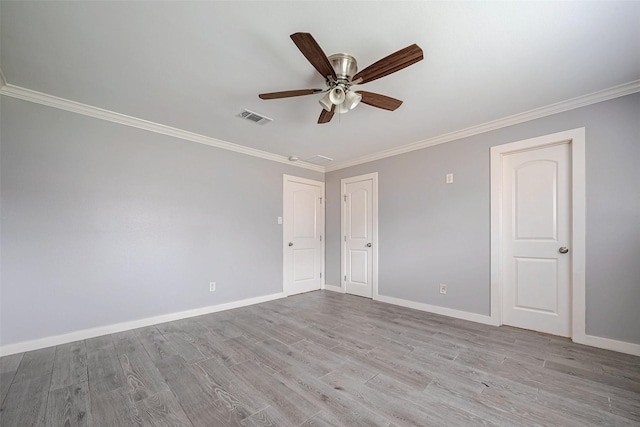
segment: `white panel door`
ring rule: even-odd
[[[554,145],[506,155],[503,160],[503,201],[502,205],[503,225],[503,324],[564,336],[571,336],[570,254],[568,246],[570,241],[570,143]]]
[[[322,201],[324,190],[324,183],[284,175],[284,212],[283,217],[284,235],[284,272],[284,293],[289,295],[321,289],[322,284],[323,249],[322,235],[324,231],[324,214]]]
[[[343,266],[345,289],[346,293],[372,298],[373,294],[374,232],[373,210],[374,206],[374,184],[372,176],[361,180],[344,180],[343,185],[344,212],[343,229],[343,241],[344,255]]]

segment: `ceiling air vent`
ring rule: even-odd
[[[305,161],[311,163],[319,165],[322,165],[329,162],[333,161],[334,159],[324,156],[320,155],[316,155],[305,160]]]
[[[247,120],[263,125],[268,123],[272,121],[273,119],[267,117],[246,109],[240,113],[239,116],[240,117]]]

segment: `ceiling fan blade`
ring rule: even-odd
[[[326,55],[310,33],[293,33],[290,37],[299,49],[307,59],[325,79],[329,76],[331,76],[335,79],[337,78],[336,74],[331,64]]]
[[[366,83],[393,73],[411,65],[423,59],[423,52],[421,48],[415,44],[414,44],[389,55],[357,73],[352,80],[356,80],[362,78],[362,83]]]
[[[323,108],[318,120],[318,124],[322,124],[330,122],[334,114],[335,110],[335,105],[332,105],[331,111],[330,112],[326,110]]]
[[[295,90],[267,93],[259,94],[259,98],[264,100],[277,99],[291,97],[301,96],[314,94],[319,93],[323,91],[322,89],[303,89],[301,90]]]
[[[355,91],[362,96],[361,102],[375,107],[387,110],[392,111],[396,110],[403,102],[403,101],[383,95],[375,93],[363,91]]]

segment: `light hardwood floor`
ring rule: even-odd
[[[0,358],[0,426],[15,426],[303,426],[470,426],[623,426],[640,425],[640,358],[574,344],[570,340],[508,327],[497,328],[408,309],[353,296],[319,291],[239,309],[178,321]]]

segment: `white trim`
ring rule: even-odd
[[[459,319],[466,320],[493,326],[499,326],[491,316],[484,315],[438,306],[407,300],[387,296],[379,295],[377,300],[383,302],[404,307]],[[576,343],[632,355],[640,356],[640,344],[632,343],[583,334],[579,340],[574,337],[573,341]],[[332,286],[339,292],[341,292],[338,287]]]
[[[287,210],[286,201],[287,183],[294,182],[320,187],[321,191],[321,199],[320,226],[322,238],[320,248],[322,257],[320,269],[321,275],[321,284],[320,288],[311,290],[316,290],[323,289],[325,285],[325,251],[326,231],[325,227],[326,207],[325,183],[323,182],[291,175],[283,174],[283,220],[282,235],[283,273],[283,293],[286,295],[292,295],[296,293],[288,292],[286,288],[286,274],[287,269],[286,260],[287,260],[286,253],[288,249],[287,242],[286,229],[287,219],[286,214]],[[306,292],[312,291],[308,289]]]
[[[433,305],[392,297],[382,295],[378,295],[377,300],[383,302],[400,306],[450,317],[495,326],[497,326],[491,317],[475,313],[458,310],[440,306]]]
[[[2,74],[0,74],[0,94],[27,101],[117,123],[224,149],[320,172],[329,172],[445,143],[563,112],[635,93],[640,91],[640,79],[589,94],[556,103],[445,134],[349,160],[334,163],[325,167],[302,161],[290,162],[288,157],[274,154],[167,126],[95,107],[24,88],[7,83]]]
[[[153,325],[161,323],[183,319],[253,305],[287,297],[282,293],[276,293],[237,301],[178,312],[141,319],[93,328],[76,331],[64,334],[11,344],[0,347],[0,356],[4,356],[63,344],[80,340],[88,339],[100,336]]]
[[[389,157],[472,136],[552,115],[635,93],[640,91],[640,80],[634,81],[603,90],[520,113],[445,134],[413,143],[367,155],[354,159],[327,165],[325,172],[333,171]]]
[[[27,101],[111,122],[177,138],[239,153],[282,163],[301,168],[324,172],[324,167],[301,161],[291,162],[288,157],[275,154],[191,132],[119,113],[69,100],[8,84],[0,88],[0,94]]]
[[[346,212],[345,205],[343,198],[346,193],[346,185],[350,183],[358,182],[371,179],[372,183],[372,250],[372,299],[377,300],[379,295],[378,292],[378,262],[379,258],[378,241],[378,172],[375,172],[367,174],[341,179],[341,192],[340,196],[341,214],[341,226],[340,230],[341,250],[341,278],[343,291],[340,292],[346,293],[346,284],[343,279],[346,273],[346,244],[343,238],[346,228]]]
[[[326,282],[323,286],[323,289],[326,290],[333,291],[331,292],[345,293],[345,291],[344,287],[337,286],[333,285],[327,285]]]
[[[84,115],[179,138],[253,156],[321,172],[329,172],[429,147],[548,116],[635,93],[640,91],[640,79],[589,94],[556,103],[445,134],[346,161],[334,163],[325,167],[301,161],[291,163],[287,157],[274,154],[205,136],[99,108],[20,87],[7,83],[0,71],[0,94]]]
[[[640,344],[637,344],[621,341],[600,337],[588,335],[584,335],[579,339],[572,339],[576,343],[604,349],[637,356],[640,356]]]
[[[499,325],[503,324],[502,319],[501,241],[502,221],[501,215],[502,185],[502,159],[504,155],[520,150],[556,144],[565,141],[571,141],[571,190],[572,198],[571,221],[572,225],[570,246],[572,255],[571,279],[572,295],[572,337],[573,341],[585,339],[586,284],[585,279],[585,235],[586,231],[585,166],[585,128],[575,129],[520,141],[491,147],[491,302],[491,316],[493,323]]]
[[[379,299],[378,279],[379,253],[378,226],[378,177],[378,173],[376,172],[372,174],[373,176],[373,205],[372,220],[373,234],[372,238],[374,247],[372,256],[373,256],[372,276],[373,286],[373,299],[375,300]]]

